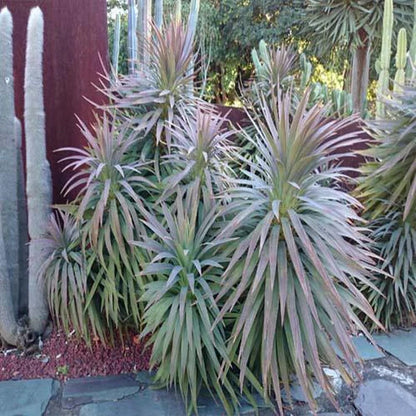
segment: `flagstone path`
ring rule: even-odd
[[[50,379],[9,381],[0,382],[0,416],[186,416],[185,410],[179,395],[173,391],[152,389],[150,374],[141,372],[135,375],[124,375],[101,377],[88,377],[69,380],[63,383]],[[318,386],[315,391],[319,407],[318,414],[322,416],[333,416],[337,415],[354,416],[416,416],[416,329],[408,331],[396,331],[390,335],[376,335],[374,339],[378,347],[373,346],[364,337],[355,337],[354,343],[364,361],[362,380],[352,388],[345,385],[335,371],[329,369],[325,370],[332,380],[340,406],[340,414],[334,408]],[[293,410],[287,410],[284,416],[305,416],[311,414],[299,386],[294,385],[292,391],[296,404]],[[220,406],[208,397],[201,397],[199,413],[202,416],[222,416],[223,412]],[[255,414],[254,410],[247,404],[241,407],[240,414],[247,416]],[[260,399],[260,416],[270,416],[274,413],[269,409],[262,407]]]

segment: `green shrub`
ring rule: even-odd
[[[374,242],[374,249],[380,256],[379,267],[381,271],[374,281],[375,288],[364,286],[363,289],[371,303],[378,317],[386,328],[390,330],[395,326],[407,324],[409,319],[416,311],[416,299],[415,290],[416,284],[415,251],[416,213],[415,209],[416,193],[416,145],[415,141],[416,127],[416,87],[406,87],[403,91],[386,105],[387,115],[386,120],[369,123],[368,128],[374,139],[372,145],[364,154],[372,159],[362,169],[362,176],[357,193],[365,208],[364,215],[368,220]],[[370,327],[374,328],[370,322]]]

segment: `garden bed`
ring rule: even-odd
[[[25,356],[14,350],[1,351],[0,356],[0,381],[41,378],[56,378],[61,379],[103,375],[129,373],[133,373],[148,369],[151,349],[146,347],[143,343],[139,342],[136,333],[131,333],[125,337],[124,345],[117,339],[113,347],[103,345],[100,341],[94,341],[92,346],[88,347],[85,342],[72,336],[67,337],[64,332],[54,329],[51,335],[45,341],[41,353]]]

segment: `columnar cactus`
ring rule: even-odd
[[[413,25],[412,36],[408,53],[409,57],[408,64],[407,62],[406,77],[409,79],[415,79],[416,77],[416,0],[414,0],[414,16]]]
[[[18,234],[17,199],[17,149],[15,135],[15,127],[13,73],[13,62],[12,41],[13,23],[11,14],[7,8],[3,8],[0,13],[0,139],[0,263],[0,335],[8,343],[16,345],[17,341],[17,326],[16,321],[19,273],[18,260]]]
[[[190,41],[192,42],[195,37],[200,5],[200,0],[191,0],[189,16],[188,17],[188,32],[191,36],[192,39]],[[194,60],[192,59],[191,63],[189,66],[187,73],[188,76],[192,76],[194,72]],[[193,85],[193,80],[190,84],[190,88],[189,89],[192,95],[194,90]]]
[[[196,32],[197,23],[199,14],[200,2],[200,0],[191,0],[190,8],[190,12],[188,18],[188,26],[192,35],[195,36]]]
[[[391,54],[391,47],[393,27],[393,0],[385,0],[384,8],[383,23],[382,44],[380,60],[380,71],[377,92],[380,98],[389,90],[389,83],[390,77],[389,73]],[[378,100],[376,106],[377,118],[383,118],[385,114],[384,104],[383,104],[382,100]]]
[[[255,49],[253,49],[251,54],[257,77],[260,79],[266,76],[267,72],[266,65],[270,63],[270,59],[268,50],[266,42],[262,39],[259,44],[259,52]]]
[[[129,0],[128,7],[128,40],[127,38],[128,45],[128,58],[129,62],[128,63],[129,73],[134,73],[136,65],[137,57],[137,45],[136,22],[136,13],[135,4],[134,0]]]
[[[48,222],[51,212],[52,193],[50,168],[46,156],[45,129],[45,118],[43,96],[43,74],[42,70],[44,23],[43,14],[39,7],[35,7],[30,13],[27,32],[27,42],[24,90],[25,106],[24,110],[26,141],[26,155],[27,177],[26,189],[28,210],[28,227],[30,240],[29,251],[29,316],[30,326],[34,332],[42,334],[48,321],[49,311],[45,291],[44,282],[40,280],[38,275],[41,266],[44,261],[44,255],[36,241],[46,233]]]
[[[151,38],[151,31],[152,9],[152,0],[138,0],[137,30],[138,42],[138,56],[140,64],[147,66],[149,63],[149,59],[148,48],[150,44]]]
[[[181,21],[182,15],[182,2],[181,0],[177,0],[175,6],[175,20],[177,21]]]
[[[19,279],[19,271],[18,258],[19,254],[18,237],[17,198],[17,155],[20,151],[15,140],[14,127],[15,111],[14,100],[13,64],[12,41],[12,16],[6,7],[1,13],[1,20],[0,29],[2,32],[0,49],[3,56],[0,60],[0,164],[0,200],[3,204],[1,220],[3,224],[3,231],[6,244],[6,254],[8,269],[8,273],[11,283],[13,302],[15,312],[17,315],[18,307]]]
[[[301,77],[300,80],[300,87],[302,91],[305,90],[311,78],[312,72],[312,66],[311,62],[307,60],[306,56],[303,52],[300,56]]]
[[[407,58],[407,34],[405,28],[401,28],[398,35],[397,49],[396,58],[396,73],[394,81],[394,92],[399,93],[402,89],[403,84],[404,86],[406,76],[405,71],[406,64]]]
[[[117,13],[115,24],[115,26],[113,44],[113,49],[112,64],[115,78],[118,74],[120,50],[121,24],[121,15]]]
[[[28,229],[26,203],[25,177],[24,172],[22,152],[22,128],[20,120],[15,116],[14,123],[15,140],[17,149],[17,207],[18,229],[18,238],[19,256],[18,260],[19,266],[19,311],[27,311],[28,307],[28,250]]]
[[[155,17],[154,19],[156,27],[160,30],[162,26],[163,22],[163,0],[155,0],[155,8],[154,6],[155,12]]]

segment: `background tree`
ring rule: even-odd
[[[293,42],[297,41],[298,29],[298,23],[301,15],[302,5],[296,0],[221,0],[204,0],[201,4],[199,31],[200,44],[205,45],[205,53],[210,53],[210,64],[207,72],[211,82],[207,89],[207,98],[214,100],[218,103],[234,103],[240,82],[248,81],[252,74],[251,50],[263,39],[270,45]]]
[[[202,65],[202,69],[199,75],[201,82],[207,77],[206,89],[204,87],[205,99],[219,103],[234,103],[239,84],[248,80],[252,75],[253,69],[251,59],[251,51],[263,38],[268,44],[275,45],[285,42],[289,43],[296,42],[298,38],[298,24],[304,2],[294,0],[201,0],[197,32],[198,55]],[[122,19],[119,73],[127,73],[127,0],[108,0],[110,57],[114,33],[114,18],[117,10],[122,12]],[[164,0],[164,18],[168,19],[175,14],[176,0]],[[189,11],[190,1],[183,1],[182,6],[182,14],[186,16]]]
[[[352,56],[351,65],[351,81],[350,89],[353,96],[354,111],[363,112],[369,82],[370,64],[371,55],[381,35],[384,4],[384,0],[306,0],[302,20],[309,23],[304,25],[302,31],[306,38],[310,39],[310,48],[319,56],[326,54],[332,49],[346,50],[350,51]],[[394,0],[395,27],[406,27],[410,33],[412,20],[414,4],[413,0]]]

